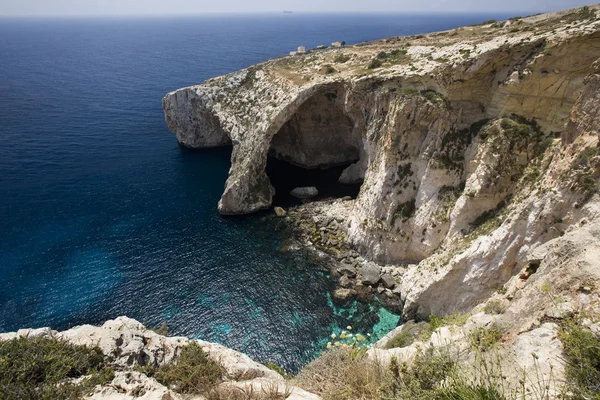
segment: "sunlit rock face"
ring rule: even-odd
[[[265,172],[267,154],[310,169],[352,163],[340,176],[340,183],[363,182],[359,195],[344,218],[345,241],[368,259],[387,264],[406,265],[401,291],[407,316],[465,309],[488,296],[520,270],[530,251],[583,220],[596,218],[598,116],[597,61],[600,57],[600,21],[569,11],[425,35],[421,37],[392,38],[351,47],[322,50],[273,60],[169,94],[162,100],[167,122],[182,144],[193,147],[205,147],[232,142],[232,166],[218,208],[222,214],[244,214],[271,207],[274,190]]]

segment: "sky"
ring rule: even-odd
[[[300,12],[482,12],[488,13],[495,12],[535,13],[552,11],[592,4],[588,1],[563,0],[425,0],[266,0],[121,0],[0,0],[0,16],[90,16],[121,15],[159,15],[182,14],[221,13],[233,12],[238,13],[281,12],[285,10]]]

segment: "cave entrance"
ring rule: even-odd
[[[361,174],[356,173],[362,153],[362,140],[351,118],[343,111],[343,88],[330,88],[314,95],[301,105],[294,115],[284,124],[272,140],[269,152],[266,172],[277,192],[272,204],[284,207],[300,203],[299,200],[290,195],[290,191],[297,187],[315,186],[320,193],[314,199],[350,197],[355,198],[358,194],[362,181]],[[354,170],[352,174],[345,172],[342,184],[339,179],[349,166]]]

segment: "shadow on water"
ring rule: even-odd
[[[315,186],[320,194],[315,198],[316,200],[328,198],[341,198],[347,196],[356,198],[360,190],[361,183],[353,184],[344,184],[337,182],[342,173],[350,164],[336,166],[324,169],[320,168],[308,169],[300,167],[279,159],[269,156],[266,169],[267,174],[276,191],[273,201],[274,206],[288,207],[303,204],[300,200],[290,195],[290,191],[297,187]]]

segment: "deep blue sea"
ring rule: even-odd
[[[330,333],[351,324],[359,331],[380,335],[397,324],[399,318],[376,305],[352,304],[342,307],[334,306],[330,297],[331,283],[325,271],[301,252],[283,252],[279,250],[286,237],[265,214],[240,218],[222,218],[215,209],[228,173],[230,150],[226,148],[189,152],[181,149],[165,124],[160,102],[165,93],[284,54],[303,44],[308,47],[344,40],[349,44],[388,36],[414,34],[446,29],[510,15],[343,15],[275,14],[250,16],[234,15],[157,18],[69,19],[0,19],[0,332],[26,327],[50,326],[60,330],[82,323],[96,324],[124,314],[155,327],[166,321],[172,334],[215,341],[244,352],[261,361],[273,360],[294,371],[321,351]]]

